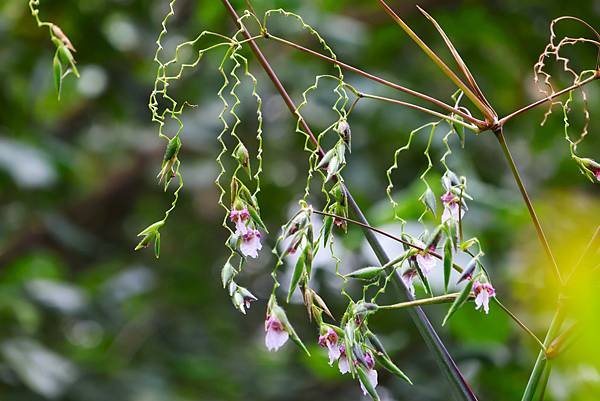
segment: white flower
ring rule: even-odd
[[[489,313],[489,299],[495,296],[495,290],[491,284],[487,283],[482,283],[478,281],[475,281],[473,288],[474,293],[476,297],[475,298],[476,310],[480,309],[483,305],[483,309],[486,314]]]
[[[289,333],[285,329],[282,323],[274,316],[269,316],[265,322],[265,329],[266,333],[265,340],[265,344],[269,351],[276,351],[282,346],[286,343],[289,337]]]
[[[320,346],[328,349],[328,354],[330,367],[337,360],[340,358],[341,354],[340,348],[338,345],[338,335],[333,329],[329,327],[325,334],[319,336],[318,342]]]
[[[378,384],[378,376],[377,372],[374,368],[375,364],[373,357],[370,353],[366,353],[365,360],[366,364],[365,367],[367,368],[366,372],[367,378],[372,387],[375,388]],[[365,396],[369,394],[362,382],[360,382],[360,386]]]
[[[410,268],[404,272],[401,277],[404,284],[406,288],[410,291],[411,295],[415,296],[415,290],[413,284],[414,279],[417,275],[418,274],[416,270],[417,269],[410,269]]]
[[[442,224],[449,220],[457,222],[464,216],[464,212],[460,206],[459,200],[455,195],[450,192],[445,193],[447,194],[442,195],[441,199],[444,206],[444,210],[442,216]]]
[[[340,373],[345,374],[349,372],[350,372],[350,368],[348,359],[346,355],[345,349],[344,345],[339,347],[340,355],[338,361],[338,368],[340,372]]]
[[[236,235],[242,235],[248,230],[247,223],[250,219],[250,215],[247,208],[245,206],[243,209],[237,210],[231,210],[229,217],[230,221],[234,223],[236,227]]]
[[[433,256],[428,252],[434,249],[428,249],[430,250],[425,249],[424,251],[419,251],[416,257],[416,261],[423,274],[426,275],[430,273],[436,265],[437,262],[434,256]],[[415,244],[416,245],[422,248],[425,248],[425,244],[421,241],[417,240]]]
[[[240,251],[246,256],[254,258],[258,257],[258,251],[262,249],[262,245],[260,242],[261,235],[259,231],[255,229],[248,229],[243,233],[241,234],[241,238]]]

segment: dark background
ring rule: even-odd
[[[302,305],[287,306],[290,318],[314,355],[311,360],[290,343],[277,353],[268,353],[263,344],[262,321],[270,284],[272,236],[257,262],[251,263],[241,280],[261,298],[244,317],[233,308],[220,283],[219,271],[227,256],[215,185],[219,102],[218,54],[208,58],[173,89],[178,97],[199,105],[184,114],[182,169],[186,182],[181,201],[162,233],[162,256],[156,261],[150,251],[134,252],[137,232],[162,216],[172,199],[155,183],[163,148],[146,107],[157,67],[153,62],[156,38],[168,1],[115,0],[41,1],[41,18],[59,24],[76,47],[82,79],[66,78],[60,103],[52,83],[53,46],[45,29],[37,29],[24,0],[3,0],[0,9],[0,396],[9,401],[53,399],[91,401],[116,400],[337,400],[362,398],[358,385],[328,366],[325,354],[316,347],[316,329],[308,323]],[[555,305],[556,293],[528,216],[493,135],[468,136],[465,150],[456,149],[451,162],[457,172],[467,176],[474,200],[465,223],[468,235],[480,237],[499,297],[542,338]],[[423,1],[419,3],[440,22],[471,68],[492,104],[502,116],[540,97],[533,84],[533,65],[548,40],[550,19],[566,14],[579,16],[598,27],[599,1]],[[542,128],[543,107],[510,122],[505,131],[561,266],[567,272],[600,222],[598,188],[585,180],[569,157],[560,108]],[[373,1],[326,1],[255,1],[257,12],[280,6],[298,13],[321,32],[342,60],[447,101],[455,88]],[[446,306],[434,306],[426,310],[481,400],[519,400],[537,353],[534,343],[495,307],[487,317],[465,307],[447,327],[440,328]],[[351,118],[354,146],[345,177],[373,224],[395,229],[385,194],[385,170],[392,163],[393,149],[403,145],[410,131],[429,120],[426,116],[390,105],[365,101]],[[274,234],[302,192],[306,166],[301,137],[294,134],[294,122],[259,67],[252,61],[265,107],[265,169],[261,198],[263,217]],[[380,394],[384,400],[448,400],[449,389],[405,311],[377,315],[371,322],[400,366],[416,383],[412,387],[382,372]],[[583,338],[555,363],[546,400],[596,400],[600,398],[600,369],[598,345]],[[167,39],[172,45],[207,29],[229,35],[234,28],[219,1],[179,0]],[[263,43],[264,50],[297,100],[316,74],[333,72],[328,65],[273,43]],[[425,167],[423,140],[417,140],[412,151],[405,155],[394,178],[404,218],[415,221],[423,207],[415,200],[424,188],[416,178]],[[391,3],[433,49],[445,52],[442,41],[411,1]],[[374,259],[358,231],[352,229],[342,241],[346,269],[360,268]],[[598,334],[598,298],[585,298],[599,284],[596,277],[583,285],[576,301],[592,339]],[[333,264],[326,261],[316,272],[315,285],[337,314],[344,309],[334,284]],[[595,122],[600,100],[596,83],[588,89],[592,114],[591,134],[580,148],[581,156],[599,158],[600,140]],[[329,123],[331,97],[323,91],[305,115],[316,128]],[[569,53],[578,69],[594,69],[596,53],[592,47],[580,46]],[[347,80],[363,90],[406,98],[349,73]],[[315,49],[313,40],[296,29],[279,24],[281,34]],[[580,104],[574,103],[571,133],[576,136],[582,122]],[[560,30],[574,36],[590,34],[568,22]],[[444,151],[438,140],[431,153],[439,159]],[[245,139],[253,136],[251,124],[240,132]],[[240,109],[251,120],[252,102]]]

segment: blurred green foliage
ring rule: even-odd
[[[199,106],[186,112],[181,159],[186,185],[180,205],[162,232],[162,259],[155,261],[151,252],[133,253],[137,232],[160,216],[171,200],[155,182],[163,149],[146,107],[156,68],[151,58],[168,1],[117,0],[41,1],[42,18],[59,24],[76,47],[81,79],[66,78],[59,103],[52,82],[53,45],[44,30],[37,29],[24,0],[4,0],[0,5],[0,208],[0,395],[10,401],[52,399],[86,401],[121,400],[338,400],[359,398],[358,385],[327,366],[326,357],[315,345],[317,332],[306,320],[303,306],[290,306],[288,314],[316,357],[310,359],[290,345],[277,354],[267,353],[263,344],[262,315],[270,288],[269,270],[274,262],[267,249],[242,277],[259,298],[245,318],[235,311],[220,284],[219,269],[226,255],[215,186],[218,122],[216,57],[210,57],[174,89],[178,95]],[[572,13],[598,27],[600,8],[598,1],[430,1],[419,2],[437,19],[451,37],[497,110],[503,115],[538,98],[532,82],[532,67],[547,41],[550,19]],[[450,163],[456,171],[468,177],[475,200],[466,222],[467,235],[478,234],[487,254],[485,262],[495,280],[499,295],[541,337],[554,307],[553,290],[527,214],[492,135],[470,136],[464,150],[456,150]],[[553,244],[561,249],[559,261],[566,271],[600,222],[598,189],[585,180],[569,157],[559,111],[541,128],[543,109],[538,109],[507,124],[506,133]],[[279,6],[299,13],[322,33],[342,60],[445,100],[455,89],[372,1],[255,1],[257,12]],[[512,400],[520,398],[536,354],[535,345],[494,307],[488,317],[465,309],[440,333],[482,400]],[[388,105],[364,102],[351,117],[354,147],[345,178],[374,224],[395,229],[385,195],[385,169],[392,163],[393,149],[404,143],[408,132],[428,120],[423,115]],[[261,197],[263,216],[274,233],[303,189],[306,162],[301,138],[293,135],[294,123],[257,64],[253,63],[265,105],[265,178]],[[445,381],[404,311],[376,315],[372,322],[399,366],[413,378],[414,387],[382,374],[383,399],[448,400]],[[600,398],[600,361],[575,348],[553,370],[546,400],[592,401]],[[204,30],[232,33],[232,26],[219,1],[180,0],[168,39],[171,46]],[[317,73],[330,71],[330,65],[267,42],[262,46],[296,99]],[[415,179],[426,164],[420,141],[402,160],[395,181],[404,216],[415,219],[421,211],[416,198],[423,189]],[[395,3],[406,20],[436,50],[443,51],[443,42],[409,0]],[[352,229],[343,240],[346,270],[362,267],[373,260],[358,231]],[[332,275],[333,262],[321,261],[314,285],[337,313],[342,307]],[[323,89],[305,115],[316,128],[326,124],[332,98]],[[595,50],[584,46],[572,50],[571,57],[582,68],[594,68]],[[585,156],[599,158],[600,141],[594,119],[590,136],[580,149]],[[385,95],[392,92],[347,73],[353,86]],[[309,46],[313,44],[305,35],[283,24],[278,27],[285,36]],[[589,90],[592,117],[600,110],[600,92],[595,84]],[[426,309],[438,328],[446,309],[442,305]],[[564,25],[570,36],[585,35],[577,26]],[[581,113],[574,112],[573,133],[582,125]],[[438,143],[432,152],[440,157],[444,148]],[[596,334],[600,326],[593,321],[589,329]],[[251,117],[251,106],[242,111]]]

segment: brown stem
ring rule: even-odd
[[[402,92],[413,96],[431,103],[437,106],[453,113],[474,124],[481,129],[486,127],[486,123],[472,116],[437,99],[430,96],[394,83],[350,65],[297,44],[276,36],[268,34],[267,38],[268,38],[309,54],[337,65],[345,69],[353,72],[366,78]]]
[[[505,123],[511,119],[520,115],[536,107],[552,100],[560,96],[573,90],[583,86],[595,80],[600,78],[600,71],[597,71],[596,74],[582,81],[572,85],[549,96],[534,102],[504,117],[498,121],[498,126],[502,127]]]

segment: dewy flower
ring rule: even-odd
[[[339,348],[340,355],[338,361],[338,368],[340,372],[340,373],[345,374],[349,372],[350,372],[350,368],[348,359],[346,353],[345,346],[341,345]]]
[[[442,223],[444,223],[450,219],[457,222],[463,216],[464,212],[460,206],[458,197],[457,197],[449,191],[447,193],[441,196],[441,200],[444,206],[444,210],[442,216]]]
[[[229,217],[231,222],[235,223],[236,229],[236,234],[242,235],[248,230],[247,223],[250,219],[250,215],[247,208],[245,206],[243,209],[237,210],[231,210]]]
[[[254,258],[258,257],[258,251],[262,249],[262,245],[260,242],[261,235],[259,231],[255,229],[248,228],[245,232],[241,234],[241,238],[240,251],[246,256]]]
[[[319,336],[318,342],[320,346],[328,349],[328,354],[330,367],[341,355],[341,351],[338,345],[338,335],[333,329],[329,327],[325,333]]]
[[[272,315],[267,317],[267,319],[265,322],[265,329],[266,333],[265,340],[265,344],[269,351],[276,351],[282,346],[286,343],[289,338],[289,333],[285,329],[284,325],[274,316]]]
[[[432,246],[432,249],[421,251],[418,252],[416,256],[416,261],[419,267],[423,273],[425,275],[429,274],[433,269],[437,263],[436,260],[429,252],[434,250]],[[417,240],[415,244],[416,245],[422,248],[425,248],[425,244],[421,241]]]
[[[416,269],[409,268],[409,269],[404,272],[401,277],[404,284],[409,290],[412,295],[414,296],[415,294],[415,290],[413,284],[414,279],[417,275],[418,274],[416,270]]]
[[[473,289],[475,296],[475,302],[477,310],[483,306],[483,310],[484,310],[486,314],[489,313],[489,299],[495,296],[495,290],[491,284],[487,283],[482,283],[478,281],[474,281]]]
[[[377,372],[374,368],[375,366],[375,362],[373,357],[371,353],[367,353],[365,357],[365,361],[366,363],[365,367],[367,368],[366,374],[369,381],[372,387],[375,388],[378,383],[378,376]],[[359,382],[364,395],[368,395],[368,391],[364,386],[362,382]]]

